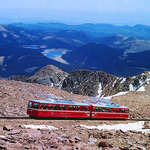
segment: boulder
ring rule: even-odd
[[[104,141],[100,141],[102,142],[99,142],[98,147],[103,147],[101,148],[106,147],[112,148],[114,146],[108,142]]]

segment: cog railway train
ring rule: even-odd
[[[117,104],[109,103],[101,103],[93,104],[79,103],[68,100],[58,100],[50,99],[47,99],[43,100],[30,100],[28,105],[27,112],[27,113],[30,117],[31,118],[65,118],[84,119],[127,119],[129,116],[129,108],[127,107],[121,106]]]

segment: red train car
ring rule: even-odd
[[[30,100],[28,106],[27,110],[27,114],[32,118],[32,117],[43,118],[66,118],[93,119],[127,119],[129,116],[129,108],[125,107],[115,104],[101,103],[95,104],[77,103],[72,101],[66,100],[58,100],[48,99],[46,100]]]
[[[97,104],[92,104],[91,109],[91,118],[96,119],[102,118],[111,119],[127,119],[129,116],[129,108],[115,104],[99,103]]]
[[[62,118],[90,118],[91,106],[87,104],[81,103],[77,103],[72,101],[66,100],[55,100],[49,99],[47,100],[30,100],[28,105],[27,114],[31,117],[45,117]]]

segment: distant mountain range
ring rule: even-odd
[[[125,53],[135,53],[139,52],[148,51],[150,50],[150,41],[146,40],[141,40],[135,37],[126,37],[122,35],[118,34],[108,37],[98,38],[95,38],[94,42],[95,41],[102,44],[110,46],[116,48],[124,49],[125,51]]]
[[[69,25],[61,23],[44,23],[32,24],[14,23],[16,24],[12,24],[17,27],[21,27],[32,30],[38,29],[43,30],[49,32],[55,32],[63,30],[73,30],[82,31],[86,32],[94,37],[106,37],[111,36],[116,34],[120,34],[129,37],[136,37],[140,39],[146,40],[150,40],[150,36],[149,34],[150,30],[150,26],[144,25],[140,25],[140,24],[133,26],[123,25],[125,26],[117,26],[109,24],[94,24],[90,23],[78,25]]]
[[[75,64],[89,66],[93,69],[91,70],[101,70],[110,74],[112,74],[118,76],[124,76],[124,77],[136,75],[146,70],[150,70],[149,63],[150,65],[150,51],[147,51],[135,53],[126,53],[126,55],[125,56],[125,51],[124,49],[120,49],[114,48],[100,44],[94,43],[89,43],[73,51],[66,53],[68,54],[63,55],[63,59],[64,59],[70,63]]]
[[[60,32],[52,33],[49,31],[50,32],[46,32],[42,30],[28,30],[24,28],[20,28],[10,25],[0,25],[0,43],[8,43],[16,46],[20,46],[22,47],[25,45],[42,45],[47,47],[45,48],[60,48],[73,49],[78,47],[84,44],[90,40],[91,39],[90,35],[81,31],[64,31],[64,30]],[[64,33],[64,37],[63,35]]]
[[[41,53],[42,52],[46,49],[57,49],[63,48],[69,50],[76,48],[86,43],[87,42],[84,41],[89,40],[90,36],[87,34],[83,32],[75,31],[61,31],[64,33],[66,32],[65,37],[63,37],[61,32],[55,33],[50,33],[42,31],[29,30],[21,28],[18,28],[14,26],[10,25],[0,25],[0,76],[3,77],[8,77],[12,75],[24,75],[28,76],[32,75],[37,71],[46,65],[51,64],[52,64],[68,72],[72,70],[73,69],[78,69],[77,66],[70,65],[65,65],[52,59],[48,58]],[[79,40],[80,36],[78,35],[82,35],[84,38],[83,42]],[[74,36],[73,37],[75,38],[68,38],[70,37]]]
[[[31,75],[36,71],[40,69],[42,67],[48,64],[55,64],[56,66],[62,65],[56,61],[53,60],[48,58],[40,53],[35,51],[36,50],[27,49],[13,46],[13,45],[4,44],[0,44],[0,76],[3,77],[8,77],[12,75]]]
[[[80,65],[72,65],[74,64],[66,65],[64,64],[49,58],[45,56],[38,51],[30,49],[25,48],[21,48],[13,45],[7,44],[0,44],[0,77],[5,77],[5,78],[9,77],[13,75],[21,75],[30,76],[32,75],[43,67],[47,65],[53,65],[60,68],[65,71],[68,72],[72,71],[73,70],[81,68],[83,69],[86,66]],[[88,66],[87,69],[90,69]]]
[[[40,84],[45,85],[59,89],[62,89],[75,94],[85,95],[99,97],[106,97],[108,96],[117,94],[121,92],[136,91],[141,90],[140,88],[144,89],[144,85],[148,84],[150,80],[150,72],[148,71],[136,76],[124,78],[125,77],[119,77],[100,71],[92,72],[94,71],[86,70],[81,70],[83,69],[71,71],[69,74],[52,65],[47,65],[41,69],[32,76],[28,77],[17,75],[9,77],[9,80],[13,80]]]
[[[12,75],[23,75],[30,76],[46,65],[54,65],[59,68],[68,73],[73,70],[78,69],[87,69],[93,71],[104,71],[110,74],[118,76],[124,76],[124,77],[136,75],[141,73],[144,71],[150,70],[149,63],[150,65],[150,41],[142,39],[149,39],[149,35],[148,35],[150,27],[148,26],[138,25],[133,27],[127,26],[117,26],[105,24],[92,24],[74,25],[70,25],[55,23],[51,23],[43,24],[45,23],[35,24],[21,24],[17,24],[9,25],[0,25],[0,77],[8,77]],[[66,54],[56,59],[55,58],[51,59],[43,55],[44,50],[51,50],[55,51],[59,50],[60,51],[65,49]],[[67,62],[66,64],[56,61],[63,58]]]
[[[71,71],[69,75],[67,76],[63,82],[62,86],[63,90],[65,90],[72,93],[85,95],[92,96],[100,97],[104,97],[117,94],[120,92],[137,91],[150,80],[150,72],[144,72],[141,74],[136,76],[124,78],[111,75],[104,72],[100,71],[93,72],[88,70],[74,70],[76,71]]]

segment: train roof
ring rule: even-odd
[[[96,104],[91,104],[94,106],[103,107],[107,107],[120,108],[128,108],[128,107],[117,105],[119,104],[109,103],[98,103]]]
[[[73,105],[78,105],[91,106],[91,105],[99,107],[106,107],[121,108],[129,108],[127,107],[118,105],[118,104],[111,103],[107,103],[103,102],[95,104],[80,103],[79,103],[69,100],[60,100],[50,99],[47,99],[43,100],[29,100],[31,101],[39,103],[45,103],[50,104],[48,103],[57,104],[66,104],[70,105],[68,104]]]
[[[89,104],[85,103],[79,103],[69,100],[60,100],[50,99],[46,99],[44,100],[29,100],[31,101],[39,103],[47,103],[60,104],[65,104],[78,105],[91,106]]]

